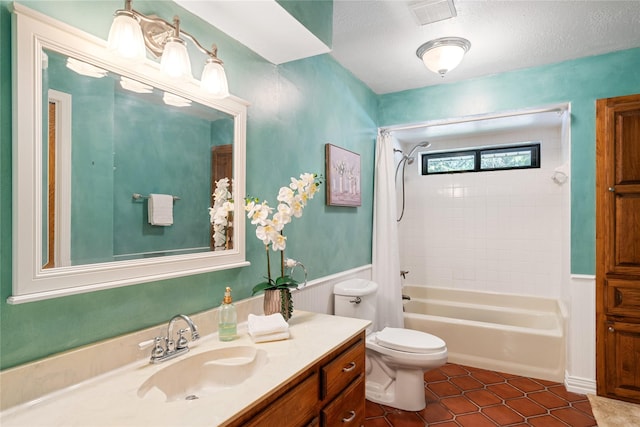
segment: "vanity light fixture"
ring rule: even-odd
[[[429,41],[423,44],[417,49],[416,54],[424,63],[427,68],[432,71],[439,74],[443,77],[447,73],[459,65],[467,51],[469,51],[471,44],[467,39],[456,37],[444,37]]]
[[[147,49],[156,58],[161,58],[161,70],[170,77],[188,80],[193,79],[191,72],[191,64],[187,50],[185,39],[189,39],[197,49],[208,57],[200,81],[201,88],[214,97],[221,98],[229,96],[227,80],[222,61],[217,56],[217,47],[214,43],[210,51],[203,47],[195,37],[180,28],[180,20],[176,15],[171,23],[154,15],[145,15],[133,9],[131,0],[125,0],[125,8],[115,11],[115,17],[110,30],[108,40],[108,46],[122,57],[135,61],[144,61]]]

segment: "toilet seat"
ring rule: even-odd
[[[424,332],[410,329],[385,327],[383,330],[375,334],[375,342],[381,346],[393,350],[410,353],[424,354],[439,353],[446,349],[446,343],[438,337]]]

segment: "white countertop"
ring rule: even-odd
[[[301,311],[296,311],[289,321],[291,337],[286,340],[255,344],[247,334],[245,323],[238,325],[239,338],[229,342],[220,342],[215,334],[209,335],[192,344],[189,352],[172,360],[157,364],[149,364],[147,360],[135,362],[114,371],[7,410],[0,413],[0,423],[1,427],[20,426],[111,426],[216,426],[228,420],[300,372],[308,368],[327,353],[365,329],[369,321]],[[152,374],[189,356],[215,349],[249,344],[267,352],[268,361],[254,375],[238,385],[195,400],[179,400],[166,403],[160,394],[151,393],[145,398],[138,397],[138,389]]]

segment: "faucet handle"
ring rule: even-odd
[[[176,342],[176,350],[178,350],[187,347],[188,343],[188,340],[183,335],[187,332],[188,328],[185,329],[179,329],[178,334],[179,336],[177,341]]]
[[[152,359],[161,357],[164,355],[165,351],[161,344],[163,339],[163,337],[156,337],[154,340],[154,347],[152,350]]]
[[[148,348],[155,344],[156,340],[155,339],[152,339],[148,340],[138,343],[138,348],[141,350],[143,350]]]

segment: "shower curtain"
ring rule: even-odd
[[[375,331],[381,330],[385,327],[404,327],[401,289],[398,232],[396,205],[397,204],[394,171],[393,137],[390,133],[380,132],[377,138],[374,185],[373,237],[372,262],[372,280],[378,283],[377,302],[377,315],[376,322],[373,326]]]

